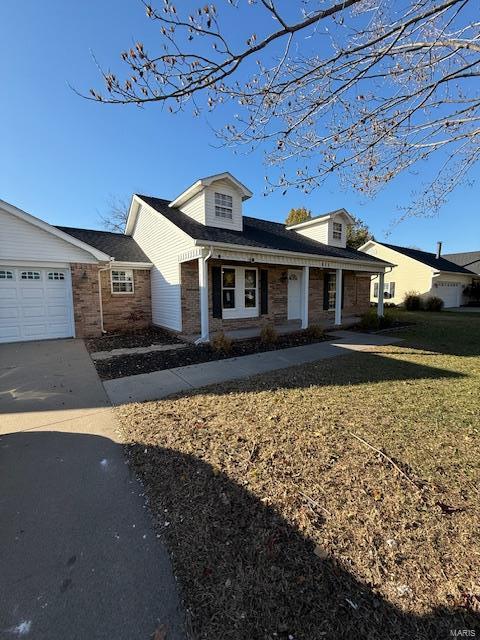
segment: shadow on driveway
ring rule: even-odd
[[[121,446],[106,438],[90,435],[40,431],[4,435],[0,437],[0,560],[2,592],[0,610],[0,638],[13,638],[25,632],[23,637],[39,640],[113,640],[148,640],[160,623],[168,628],[168,640],[183,638],[182,619],[169,557],[156,536],[137,481],[129,473]]]

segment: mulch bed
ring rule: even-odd
[[[153,344],[175,344],[183,342],[177,336],[162,329],[152,326],[137,332],[127,333],[107,334],[99,338],[93,338],[85,341],[87,348],[89,352],[109,351],[114,349],[140,347],[149,346]]]
[[[295,332],[278,337],[274,343],[262,343],[259,338],[232,342],[230,351],[226,352],[216,350],[211,346],[206,344],[196,345],[189,345],[184,348],[177,350],[166,351],[115,357],[108,360],[94,362],[101,379],[110,379],[195,364],[275,350],[321,342],[328,338],[324,336],[315,338],[304,332]]]
[[[363,327],[359,324],[354,325],[348,328],[349,330],[356,331],[363,333],[380,333],[385,332],[411,327],[415,325],[415,322],[407,322],[401,320],[397,321],[393,321],[389,326],[382,329],[374,328],[376,329],[370,329]]]

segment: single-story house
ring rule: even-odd
[[[382,277],[390,262],[346,247],[346,227],[353,220],[345,210],[341,209],[292,226],[244,216],[241,205],[253,194],[229,172],[200,179],[172,201],[143,195],[133,195],[124,234],[67,227],[55,227],[0,200],[0,342],[76,336],[89,337],[151,323],[200,340],[208,340],[212,332],[257,326],[270,322],[278,325],[292,321],[305,328],[330,318],[335,325],[342,325],[342,314],[359,314],[369,307],[370,280],[373,273]]]
[[[416,292],[424,299],[430,296],[435,296],[442,299],[446,308],[458,307],[464,302],[463,289],[470,284],[475,276],[472,271],[451,261],[441,254],[442,243],[438,243],[436,253],[427,252],[416,249],[370,240],[358,249],[367,254],[389,262],[395,265],[386,271],[383,286],[381,286],[378,278],[372,277],[370,297],[372,302],[379,302],[379,291],[383,291],[383,299],[394,304],[402,304],[407,292]]]

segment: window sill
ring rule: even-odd
[[[222,315],[222,320],[227,320],[246,319],[259,318],[259,313],[258,309],[255,309],[250,312],[245,311],[229,310],[223,310]]]

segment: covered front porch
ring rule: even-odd
[[[301,257],[217,249],[211,247],[199,249],[195,256],[190,251],[181,261],[182,333],[187,339],[199,342],[208,342],[215,334],[222,332],[230,338],[239,340],[257,337],[266,324],[273,326],[279,335],[297,331],[313,325],[326,329],[352,326],[370,306],[370,283],[372,275],[378,275],[381,287],[385,266],[374,270],[366,255],[365,264],[358,260],[324,260],[315,256]],[[383,304],[379,304],[377,313],[383,316]]]

